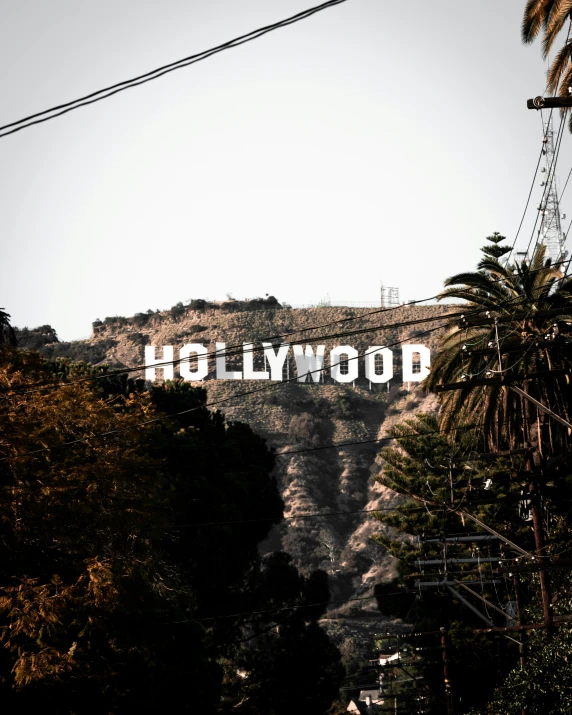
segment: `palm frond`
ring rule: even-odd
[[[547,83],[548,90],[551,94],[555,94],[561,78],[572,58],[572,40],[570,40],[559,50],[552,63],[548,74]],[[564,96],[568,96],[567,88]]]
[[[549,14],[546,16],[545,31],[542,44],[543,48],[543,56],[545,59],[551,48],[554,41],[561,30],[572,9],[572,0],[555,0],[552,4]]]
[[[438,297],[439,301],[449,298],[454,298],[458,300],[466,301],[468,304],[467,308],[478,310],[488,310],[495,309],[498,303],[497,299],[494,297],[486,295],[476,295],[474,291],[468,290],[461,287],[457,288],[453,287],[445,290],[440,293]]]
[[[481,259],[478,265],[478,271],[485,271],[494,276],[499,281],[497,285],[503,281],[510,282],[513,275],[507,266],[502,265],[497,258],[486,255]]]
[[[488,293],[496,293],[497,288],[501,283],[494,283],[485,275],[481,272],[468,272],[457,274],[446,279],[443,284],[447,287],[457,285],[476,289],[480,289],[484,290]]]
[[[546,26],[548,17],[556,0],[528,0],[526,5],[521,28],[521,38],[524,43],[529,43],[533,42],[543,26]]]
[[[552,320],[537,312],[556,307],[572,312],[572,276],[563,281],[563,271],[546,260],[546,247],[539,243],[529,261],[515,261],[514,265],[506,268],[493,257],[486,255],[479,264],[478,271],[462,273],[448,279],[439,299],[452,297],[466,301],[470,307],[490,310],[493,315],[503,315],[511,319],[492,325],[461,327],[452,317],[447,331],[441,336],[439,350],[433,360],[429,374],[423,384],[424,390],[435,391],[436,385],[459,382],[464,374],[470,378],[493,377],[498,370],[508,377],[519,380],[534,372],[547,372],[559,368],[572,369],[572,356],[564,343],[543,342],[552,329]],[[483,420],[483,437],[489,449],[513,448],[535,439],[553,454],[567,445],[571,437],[511,390],[492,381],[490,385],[473,385],[469,378],[467,388],[440,393],[440,426],[442,430],[452,428],[461,421]],[[550,379],[525,382],[529,394],[562,415],[571,413],[571,387],[565,377],[556,375]],[[501,354],[480,351],[496,341],[497,335]],[[543,430],[549,439],[534,436]],[[567,314],[558,318],[568,321]],[[473,350],[463,350],[465,344]]]
[[[561,79],[559,93],[560,96],[569,96],[568,88],[572,86],[572,64],[569,64],[563,75]]]

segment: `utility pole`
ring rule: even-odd
[[[539,575],[543,608],[543,618],[548,640],[552,637],[554,629],[552,614],[551,593],[551,586],[549,572],[543,565],[546,561],[544,533],[540,511],[540,501],[538,493],[536,480],[532,480],[529,485],[529,489],[531,500],[531,510],[532,514],[536,553],[539,565]]]
[[[522,602],[520,586],[520,581],[518,573],[514,573],[513,581],[515,592],[517,624],[520,629],[524,624],[524,619],[522,609]],[[526,647],[524,643],[524,635],[523,631],[520,631],[519,657],[519,661],[522,668],[526,663]]]
[[[533,99],[527,99],[527,107],[530,109],[535,109],[539,110],[545,108],[549,109],[552,108],[567,108],[572,107],[572,97],[546,97],[538,96]]]
[[[442,658],[443,662],[445,694],[447,711],[447,715],[453,715],[452,695],[449,675],[449,671],[447,653],[447,637],[445,627],[440,627],[441,640]]]

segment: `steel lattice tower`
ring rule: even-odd
[[[537,207],[541,215],[541,220],[537,238],[539,243],[543,243],[546,247],[546,256],[551,258],[554,263],[561,258],[564,252],[565,235],[562,228],[557,183],[555,172],[555,155],[552,118],[550,114],[548,119],[543,122],[544,131],[543,144],[544,165],[541,169],[541,186],[543,190],[541,202]]]

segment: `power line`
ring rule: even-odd
[[[307,604],[301,603],[269,609],[231,614],[225,614],[181,621],[171,622],[173,624],[185,623],[193,621],[202,621],[215,620],[229,618],[237,618],[257,615],[294,609],[305,609],[320,606],[324,606],[359,601],[378,599],[377,595],[359,597],[330,601]],[[391,593],[383,594],[379,598],[399,595],[403,595],[403,591]]]
[[[149,365],[143,365],[121,368],[112,372],[93,376],[87,376],[63,383],[51,383],[39,385],[32,389],[13,388],[6,390],[3,394],[15,393],[26,394],[49,389],[56,389],[70,385],[91,381],[104,380],[117,375],[146,370],[150,367],[158,369],[190,361],[191,357],[159,362]],[[407,327],[429,323],[447,318],[465,315],[460,311],[459,313],[450,313],[440,316],[433,316],[407,321],[385,324],[380,324],[357,330],[346,331],[305,338],[299,341],[290,341],[287,345],[296,345],[313,343],[323,340],[331,340],[337,338],[342,338],[385,330]],[[245,350],[243,345],[235,345],[223,351],[213,350],[203,355],[198,355],[194,358],[199,361],[223,355],[227,358],[256,352],[261,349],[255,347]],[[285,336],[277,336],[269,339],[270,340]],[[310,330],[316,328],[305,328],[304,331]],[[259,342],[268,342],[263,339]],[[292,334],[302,331],[294,331]]]
[[[150,367],[159,369],[167,366],[190,362],[191,357],[168,361],[163,361],[147,365],[141,365],[122,368],[96,375],[91,375],[65,382],[53,383],[30,383],[21,387],[13,388],[3,391],[3,395],[13,393],[26,394],[44,390],[54,389],[92,381],[107,380],[119,375],[145,370]],[[270,342],[293,335],[342,323],[365,319],[377,314],[398,310],[410,306],[439,298],[440,293],[427,298],[409,302],[406,306],[398,306],[371,311],[364,315],[353,316],[303,328],[297,330],[263,338],[259,342]],[[289,345],[305,344],[322,340],[343,337],[399,327],[405,327],[452,317],[457,314],[448,313],[444,316],[439,316],[411,321],[403,321],[392,324],[383,324],[357,331],[318,336],[298,341],[289,341]],[[260,348],[255,348],[244,350],[243,345],[231,345],[224,353],[225,357],[231,357],[260,350]],[[195,359],[202,360],[222,354],[215,350],[203,355],[197,355]],[[570,259],[553,263],[552,267],[570,263]],[[530,270],[528,274],[544,271],[545,268]],[[491,284],[502,282],[504,278],[492,280]],[[483,311],[478,309],[467,314],[471,315]],[[520,296],[507,303],[521,300]]]
[[[533,178],[524,209],[519,226],[509,253],[506,258],[505,265],[505,269],[507,265],[514,250],[526,215],[528,208],[531,196],[534,189],[536,179],[538,171],[543,154],[543,144],[541,149],[535,170]],[[552,114],[552,109],[551,111],[550,117]]]
[[[298,376],[286,380],[243,392],[198,406],[167,415],[163,415],[120,428],[94,434],[89,437],[73,440],[56,445],[51,445],[17,455],[19,457],[29,456],[79,444],[86,443],[95,438],[105,438],[118,435],[132,429],[162,422],[168,419],[209,407],[228,402],[232,400],[276,388],[297,380]],[[336,365],[357,359],[361,356],[360,355],[336,363],[307,372],[306,375],[322,372]],[[422,332],[421,336],[441,329],[447,325],[447,322]],[[403,343],[408,337],[390,344],[385,347],[391,347]],[[7,461],[11,457],[2,457],[0,461]]]
[[[521,220],[510,251],[507,256],[505,266],[506,268],[511,255],[515,248],[529,205],[531,196],[534,188],[537,175],[541,160],[544,153],[544,141],[543,141],[533,178]],[[541,119],[543,127],[543,140],[546,136],[546,130],[544,126],[544,122],[542,120],[542,110],[541,112]],[[553,109],[550,109],[549,119],[546,126],[548,127],[552,118]],[[572,21],[569,27],[566,42],[567,44],[572,26]],[[536,225],[536,220],[533,229],[533,235]],[[543,199],[544,197],[544,191],[543,193]]]
[[[232,400],[279,387],[298,379],[298,375],[287,380],[246,391],[201,405],[174,413],[163,415],[120,428],[93,434],[89,437],[73,440],[56,445],[48,446],[17,455],[19,457],[29,456],[79,444],[86,443],[95,438],[104,438],[117,435],[132,429],[162,422],[169,419],[227,402]],[[330,367],[359,358],[359,355],[353,358],[348,358],[333,365],[323,367],[306,373],[308,375],[322,372]],[[422,332],[422,334],[427,334],[443,328],[443,324]],[[394,346],[402,343],[409,338],[404,339],[387,345],[386,347]],[[2,457],[0,462],[9,460],[11,457]]]
[[[565,114],[564,112],[560,119],[560,123],[557,135],[556,148],[553,158],[548,170],[547,180],[544,187],[540,203],[541,209],[544,204],[545,198],[552,184],[555,180],[554,174],[555,172],[563,135]],[[529,242],[527,246],[525,257],[529,253],[532,241],[538,220],[542,212],[539,210],[534,224]],[[534,244],[533,253],[539,242],[539,233]]]
[[[181,528],[193,526],[216,526],[270,521],[315,518],[329,516],[347,515],[385,511],[394,511],[398,509],[402,511],[414,511],[423,510],[423,507],[404,507],[398,506],[356,510],[314,513],[240,520],[230,520],[218,522],[198,522],[187,524],[178,524],[171,528]],[[414,433],[409,435],[388,436],[372,440],[349,442],[307,449],[283,452],[274,455],[278,457],[306,452],[311,452],[325,449],[338,448],[342,446],[347,446],[394,441],[403,439],[410,440],[422,439],[434,435],[439,436],[450,433],[478,428],[480,425],[468,425],[444,430],[432,430],[425,432]]]
[[[569,181],[570,177],[572,174],[572,168],[571,168],[568,175],[565,183],[561,193],[560,194],[560,199],[562,199],[562,197],[565,191]]]
[[[323,517],[353,515],[358,514],[391,511],[409,512],[424,511],[424,507],[409,507],[395,506],[393,507],[382,507],[374,509],[351,510],[347,511],[312,513],[285,516],[238,520],[234,520],[214,522],[198,522],[186,524],[178,524],[170,528],[174,529],[191,527],[214,526],[224,526],[246,524],[251,523],[278,522],[284,520],[309,519]]]
[[[94,434],[89,437],[73,440],[56,445],[52,445],[20,454],[18,457],[29,456],[79,444],[86,443],[95,438],[105,438],[123,433],[132,429],[162,422],[168,419],[209,407],[228,402],[232,400],[276,388],[297,380],[299,376],[295,376],[286,380],[243,392],[202,405],[170,414],[163,415],[120,428]],[[359,352],[356,357],[349,357],[336,363],[306,372],[305,376],[323,372],[330,368],[360,358]],[[421,332],[417,337],[431,333],[446,327],[450,318],[458,314],[449,314],[445,323]],[[410,338],[408,337],[388,344],[384,347],[391,347],[401,344]],[[504,305],[518,300],[522,300],[527,296],[521,296],[511,301],[505,301]],[[411,321],[407,324],[416,324],[420,322],[428,322],[426,318],[420,321]],[[11,457],[2,457],[0,461],[7,461]],[[482,312],[482,308],[473,312],[473,314]],[[439,319],[432,318],[431,323]],[[538,290],[544,289],[540,286]],[[502,301],[499,306],[503,305]]]
[[[257,29],[215,47],[168,64],[132,78],[101,89],[79,98],[50,108],[9,123],[0,127],[0,138],[18,132],[31,126],[45,122],[84,106],[92,104],[108,98],[118,93],[149,82],[171,72],[201,61],[217,53],[234,48],[258,38],[268,33],[303,20],[321,11],[346,2],[346,0],[330,0],[323,4],[307,9],[288,18]]]
[[[279,452],[275,454],[276,457],[302,453],[319,451],[327,449],[358,445],[376,443],[382,442],[388,440],[392,440],[397,438],[387,436],[373,439],[347,442],[301,449],[299,450],[291,450],[284,452]],[[418,436],[424,436],[432,434],[445,434],[451,432],[472,429],[477,427],[477,425],[469,425],[441,431],[429,431],[421,434]]]

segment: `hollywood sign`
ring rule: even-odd
[[[209,353],[207,347],[200,343],[186,344],[181,348],[177,357],[173,346],[163,345],[159,356],[157,346],[145,346],[146,380],[154,382],[158,379],[157,371],[161,370],[163,380],[174,380],[176,364],[181,378],[189,381],[202,381],[209,375],[214,357],[216,379],[231,380],[264,380],[283,381],[289,378],[290,350],[294,358],[298,382],[312,381],[318,383],[327,370],[337,383],[351,383],[363,375],[372,383],[387,383],[394,377],[394,352],[385,346],[369,346],[360,357],[357,349],[347,345],[336,346],[329,351],[329,362],[325,365],[326,345],[294,345],[283,344],[276,346],[263,341],[256,349],[254,343],[245,343],[242,347],[242,370],[228,369],[226,342],[217,342],[215,351]],[[420,382],[428,375],[430,364],[430,349],[421,344],[408,344],[401,347],[403,382]],[[264,357],[264,369],[255,369],[254,360],[255,350]],[[236,347],[230,351],[233,356],[237,354]],[[363,362],[363,373],[359,368]]]

